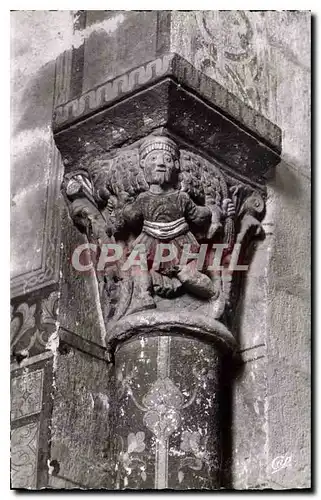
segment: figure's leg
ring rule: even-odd
[[[133,290],[131,302],[128,310],[126,314],[132,314],[144,310],[155,308],[156,306],[155,302],[152,296],[153,289],[151,276],[149,271],[141,266],[134,266],[131,270],[131,274],[133,282]]]
[[[128,310],[126,314],[132,314],[143,310],[152,309],[156,307],[155,302],[151,294],[151,290],[152,286],[151,278],[149,272],[143,272],[140,274],[138,274],[133,277],[133,290],[131,302]]]
[[[208,276],[198,269],[198,259],[193,257],[186,263],[180,264],[178,267],[177,277],[183,285],[186,290],[191,293],[199,297],[208,299],[214,297],[216,293],[212,280]],[[196,240],[194,242],[194,237],[190,236],[190,244],[191,246],[189,251],[191,255],[198,255],[200,247]],[[204,263],[200,264],[203,269]]]
[[[151,270],[151,274],[153,285],[153,289],[154,293],[160,297],[165,298],[171,298],[177,296],[180,292],[182,288],[182,283],[175,277],[162,274],[155,270]]]
[[[212,298],[216,293],[212,280],[208,276],[201,272],[197,270],[195,262],[189,262],[189,263],[181,267],[180,271],[178,272],[177,277],[181,282],[186,290],[202,298]]]

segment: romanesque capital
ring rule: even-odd
[[[163,330],[170,327],[181,327],[193,335],[218,337],[218,341],[225,343],[230,335],[224,326],[231,309],[231,289],[235,272],[245,271],[246,265],[239,264],[246,254],[246,248],[254,237],[260,236],[263,232],[260,222],[264,214],[264,193],[227,176],[214,159],[209,160],[169,134],[163,129],[145,137],[132,147],[122,149],[115,155],[100,155],[92,159],[83,170],[77,170],[65,176],[63,187],[70,214],[77,227],[87,235],[92,251],[92,261],[99,284],[100,296],[109,345],[114,345],[119,341],[130,337],[134,332],[147,330],[156,324]]]

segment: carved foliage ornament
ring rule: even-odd
[[[249,235],[262,233],[260,221],[264,214],[264,201],[259,193],[248,186],[231,182],[218,167],[214,160],[209,161],[191,151],[179,147],[177,143],[165,135],[151,135],[143,140],[138,147],[124,150],[112,158],[107,155],[95,158],[87,167],[66,175],[62,185],[70,214],[74,222],[87,237],[89,242],[97,246],[97,251],[92,257],[100,286],[101,300],[106,323],[120,320],[123,316],[154,308],[163,309],[179,306],[181,297],[188,297],[192,303],[197,302],[216,318],[222,317],[229,301],[232,276],[231,270],[224,270],[231,260],[235,243],[245,246]],[[214,263],[220,252],[219,269]]]
[[[38,422],[33,422],[23,426],[13,429],[11,433],[11,478],[12,488],[21,488],[32,489],[36,488],[37,461],[39,424]]]
[[[58,301],[58,292],[54,291],[48,297],[31,304],[23,303],[16,307],[12,307],[11,314],[11,350],[13,361],[21,361],[26,358],[42,353],[49,348],[48,342],[51,335],[56,329]]]

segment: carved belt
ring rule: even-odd
[[[161,223],[163,222],[156,222],[144,221],[143,232],[154,238],[162,240],[168,240],[173,239],[179,236],[188,232],[189,227],[184,217],[171,222]]]

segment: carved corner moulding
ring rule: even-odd
[[[123,146],[135,143],[161,127],[166,127],[168,131],[204,156],[214,157],[232,176],[258,187],[264,187],[265,180],[271,170],[278,163],[281,146],[281,133],[280,129],[243,103],[210,78],[201,73],[177,54],[167,54],[108,82],[55,108],[53,120],[54,137],[58,148],[62,154],[66,172],[74,171],[80,165],[85,166],[93,157],[114,151]]]
[[[88,117],[132,93],[141,91],[146,85],[150,86],[162,79],[169,77],[178,83],[187,85],[189,89],[201,94],[203,99],[208,100],[212,104],[247,128],[277,151],[280,152],[281,142],[281,131],[274,124],[229,92],[221,85],[211,78],[196,69],[182,57],[175,53],[167,53],[108,81],[71,100],[68,100],[70,80],[66,76],[63,81],[58,81],[59,88],[53,120],[53,128],[56,133],[70,125]],[[60,74],[64,67],[66,74],[70,73],[70,51],[66,51],[59,59]]]

